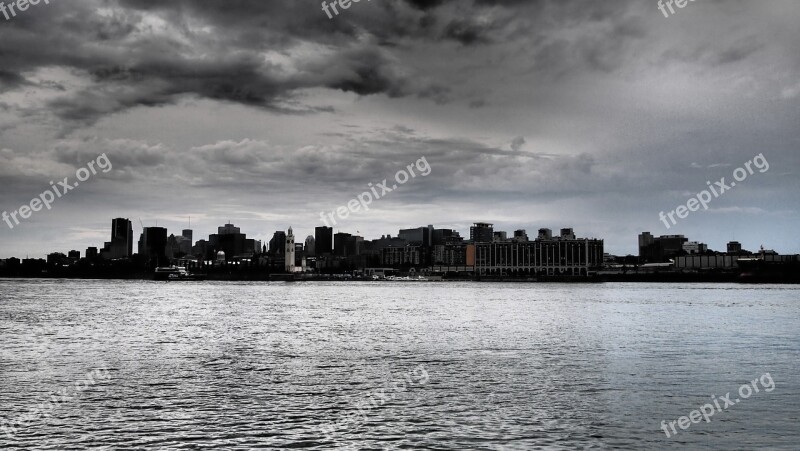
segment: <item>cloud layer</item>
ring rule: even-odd
[[[11,211],[104,151],[116,170],[85,185],[50,211],[37,214],[21,228],[0,231],[0,257],[64,249],[64,233],[74,238],[75,248],[102,244],[113,215],[183,227],[190,215],[200,237],[230,218],[255,237],[268,238],[274,230],[292,225],[308,234],[318,224],[319,211],[332,209],[424,155],[434,169],[429,177],[415,180],[342,228],[372,237],[431,222],[464,230],[472,220],[488,220],[506,228],[574,226],[579,234],[604,237],[611,252],[634,252],[637,232],[684,233],[720,249],[734,236],[753,249],[762,243],[785,251],[800,252],[790,226],[797,220],[798,121],[799,7],[791,0],[694,2],[666,20],[651,2],[525,1],[437,1],[359,2],[330,20],[316,2],[86,0],[35,7],[0,25],[0,184],[0,208]],[[676,230],[664,230],[657,215],[761,152],[774,168],[719,201],[713,213],[697,212]]]

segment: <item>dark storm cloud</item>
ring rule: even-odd
[[[433,9],[439,6],[445,2],[445,0],[406,0],[408,4],[409,4],[421,10],[426,10]]]
[[[54,4],[18,18],[0,28],[0,51],[5,66],[0,74],[2,89],[14,89],[27,83],[25,75],[46,67],[63,67],[86,79],[86,84],[43,105],[64,120],[84,124],[133,107],[171,104],[186,95],[238,103],[288,113],[320,111],[297,102],[299,91],[312,88],[325,88],[363,95],[417,96],[441,103],[450,100],[449,88],[395,57],[393,48],[413,48],[419,43],[451,40],[467,46],[501,42],[525,29],[565,17],[574,23],[607,20],[624,9],[613,2],[577,6],[575,2],[424,2],[359,4],[332,20],[316,9],[316,2],[208,1],[178,0],[167,2],[137,0],[91,1]],[[552,71],[555,61],[562,67],[576,55],[587,65],[603,70],[611,70],[622,62],[612,56],[624,37],[643,37],[642,27],[630,19],[577,42],[558,41],[542,42],[536,49],[539,67]],[[534,22],[516,20],[522,10],[536,12],[530,16]],[[583,49],[566,50],[575,45]],[[734,50],[726,58],[737,56]]]
[[[24,77],[17,73],[10,72],[5,70],[0,70],[0,91],[7,89],[11,89],[19,87],[23,85],[29,84]]]
[[[480,43],[486,43],[490,42],[489,38],[484,27],[467,21],[451,21],[445,29],[444,34],[447,38],[456,40],[465,45],[470,45]]]
[[[331,22],[317,14],[309,14],[307,3],[291,2],[279,6],[260,1],[188,2],[177,1],[166,3],[122,1],[97,3],[110,9],[93,10],[91,2],[62,3],[26,16],[25,22],[13,23],[0,30],[0,52],[3,56],[4,68],[0,81],[6,90],[26,83],[25,73],[52,66],[71,68],[79,77],[84,73],[90,85],[47,103],[61,119],[86,123],[103,116],[137,106],[155,106],[175,102],[181,95],[191,95],[290,112],[309,110],[294,103],[297,91],[321,87],[364,95],[385,94],[392,97],[413,96],[434,97],[447,89],[414,76],[385,50],[360,36],[364,31],[344,20]],[[312,46],[301,56],[291,55],[298,45]],[[282,63],[272,62],[268,52],[287,57]],[[82,24],[76,23],[79,16],[86,21]]]

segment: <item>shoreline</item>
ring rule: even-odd
[[[444,278],[433,280],[394,281],[383,279],[374,280],[370,278],[322,276],[299,278],[288,278],[283,275],[274,275],[221,274],[208,275],[199,280],[194,279],[178,280],[157,280],[151,275],[142,274],[121,276],[117,275],[91,275],[71,276],[55,275],[0,275],[0,280],[100,280],[145,281],[178,283],[195,282],[282,282],[293,283],[316,282],[378,282],[404,284],[446,283],[451,282],[543,284],[592,284],[615,283],[663,283],[667,284],[708,283],[751,285],[774,284],[800,284],[800,276],[768,276],[743,278],[736,274],[718,274],[713,276],[693,274],[641,274],[621,276],[577,277],[572,278],[560,277],[531,278],[497,277]]]

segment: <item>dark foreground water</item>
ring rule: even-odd
[[[445,283],[160,283],[105,281],[36,281],[0,280],[0,407],[2,449],[444,449],[613,449],[707,448],[716,449],[798,449],[800,441],[800,286],[767,286],[636,284],[581,285]],[[676,423],[696,409],[695,422]],[[710,414],[708,423],[698,416],[703,405]]]

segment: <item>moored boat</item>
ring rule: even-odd
[[[154,280],[177,281],[205,280],[205,275],[189,273],[189,271],[183,267],[172,266],[168,267],[159,267],[155,269]]]

